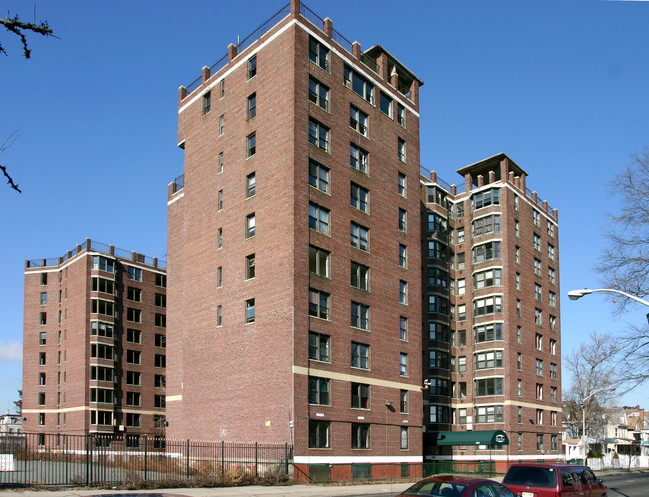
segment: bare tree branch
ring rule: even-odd
[[[8,13],[7,18],[0,18],[0,25],[4,26],[9,31],[16,35],[20,38],[23,48],[23,54],[26,58],[30,58],[31,54],[31,50],[28,48],[26,32],[31,32],[43,35],[44,36],[54,36],[51,27],[50,29],[47,21],[43,21],[39,24],[20,22],[18,15],[11,17]],[[0,53],[8,54],[1,43],[0,45]]]
[[[15,141],[19,138],[18,131],[13,131],[5,140],[0,147],[0,154],[12,146]],[[7,182],[12,188],[20,193],[22,193],[18,186],[8,172],[6,166],[0,164],[0,168],[7,179]]]

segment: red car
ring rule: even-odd
[[[480,478],[474,478],[459,476],[447,475],[445,476],[432,477],[420,481],[400,494],[400,496],[470,497],[515,497],[517,496],[500,483],[492,480]]]
[[[503,480],[503,484],[517,496],[524,497],[607,497],[607,489],[602,480],[597,478],[589,466],[547,463],[512,464]]]

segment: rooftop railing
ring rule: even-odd
[[[184,173],[174,179],[172,183],[172,193],[176,193],[184,188]]]

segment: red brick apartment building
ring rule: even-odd
[[[558,459],[561,455],[561,403],[559,293],[558,214],[526,187],[527,173],[503,153],[457,170],[465,179],[464,192],[439,180],[435,172],[422,179],[425,239],[423,249],[424,293],[424,339],[429,387],[424,396],[426,426],[425,455],[435,458],[451,457],[456,460],[492,459],[497,461]],[[480,445],[464,443],[479,432],[487,432],[500,429],[509,440],[509,445]],[[444,448],[445,443],[454,439],[457,445]]]
[[[419,177],[419,79],[379,44],[363,52],[332,29],[331,19],[322,20],[295,0],[274,18],[278,21],[243,49],[231,45],[221,67],[205,69],[196,88],[180,87],[178,143],[185,153],[184,184],[170,184],[168,207],[169,331],[168,339],[167,432],[172,437],[294,443],[295,462],[421,462],[422,447],[421,239]]]
[[[165,423],[166,272],[158,260],[135,252],[129,253],[87,239],[63,257],[25,262],[23,389],[23,431],[34,433],[87,434],[123,434],[130,435],[162,433]]]
[[[502,154],[459,170],[465,181],[464,194],[429,175],[419,175],[419,79],[380,44],[363,51],[358,42],[351,43],[299,1],[294,0],[237,47],[230,45],[226,56],[179,93],[179,145],[185,152],[184,174],[169,185],[168,214],[169,333],[168,337],[167,434],[172,437],[292,443],[296,463],[422,462],[422,457],[468,459],[541,459],[560,455],[560,379],[559,284],[557,214],[525,187],[527,173]],[[452,433],[468,431],[493,434],[495,442],[478,445]]]

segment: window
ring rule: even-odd
[[[141,373],[139,372],[131,371],[127,371],[126,374],[126,383],[129,385],[136,386],[140,386],[141,384]]]
[[[557,379],[558,375],[557,370],[557,364],[553,363],[550,363],[550,378],[553,379]]]
[[[222,248],[223,244],[223,228],[218,228],[217,233],[217,249],[218,249]]]
[[[534,285],[534,291],[535,299],[541,301],[542,299],[542,287],[540,284],[536,283]]]
[[[460,408],[462,409],[458,409],[458,413],[457,424],[461,424],[462,425],[467,424],[467,409],[465,408]]]
[[[466,320],[466,306],[465,304],[461,304],[457,306],[457,321],[461,321]],[[450,317],[453,318],[453,316]]]
[[[251,133],[253,134],[248,135],[246,141],[247,158],[253,157],[256,153],[256,133]]]
[[[474,327],[474,339],[475,343],[480,343],[498,340],[502,340],[502,323],[492,323],[484,325]]]
[[[533,225],[537,227],[540,227],[540,214],[535,208],[533,211]]]
[[[447,288],[449,279],[448,276],[448,272],[440,268],[436,267],[428,267],[428,284],[431,286],[436,286],[444,288]],[[458,286],[459,288],[459,281]]]
[[[351,383],[351,408],[369,409],[369,400],[370,386],[366,384],[356,383]]]
[[[374,86],[370,83],[362,76],[348,66],[346,65],[344,69],[344,84],[370,103],[374,105]]]
[[[551,450],[556,451],[558,450],[558,436],[556,435],[551,435]]]
[[[210,112],[211,106],[211,92],[209,91],[203,95],[203,115],[204,115]]]
[[[246,280],[250,279],[255,278],[255,254],[251,254],[247,256],[246,255],[245,264],[245,278]]]
[[[130,349],[127,349],[127,355],[126,353],[127,358],[126,362],[129,364],[137,364],[137,365],[141,364],[141,352],[139,351],[134,350]]]
[[[320,107],[327,111],[329,110],[329,88],[321,83],[316,79],[310,76],[309,81],[309,100]]]
[[[352,449],[370,449],[370,425],[361,423],[352,423]]]
[[[448,396],[450,392],[449,387],[449,381],[445,379],[439,378],[430,378],[429,381],[430,382],[429,387],[429,394],[431,395]]]
[[[541,262],[540,260],[535,258],[534,261],[534,274],[538,276],[541,276]]]
[[[400,353],[400,376],[407,376],[408,374],[408,355],[405,353]]]
[[[407,192],[406,175],[400,172],[398,174],[398,194],[404,197],[406,197]]]
[[[459,356],[461,357],[457,357],[457,369],[458,373],[462,373],[466,372],[467,368],[466,363],[466,356]]]
[[[220,152],[218,158],[218,172],[221,173],[223,172],[224,168],[224,156],[223,152]]]
[[[166,275],[156,273],[156,280],[155,282],[156,286],[162,287],[166,287]]]
[[[381,91],[380,98],[380,110],[389,117],[392,118],[392,99],[382,92]]]
[[[518,407],[517,412],[517,420],[518,424],[522,424],[522,407]],[[522,436],[521,437],[522,439]]]
[[[248,60],[247,67],[247,75],[248,79],[250,79],[256,76],[257,72],[257,59],[256,55],[255,55]]]
[[[457,231],[457,243],[464,243],[465,241],[465,232],[464,228],[458,228]]]
[[[536,412],[536,424],[540,426],[543,425],[543,410],[541,409],[537,409]]]
[[[141,331],[139,330],[131,329],[127,329],[127,340],[125,340],[129,343],[135,343],[140,344],[141,342]]]
[[[407,230],[407,211],[403,209],[399,208],[398,213],[398,227],[401,232],[406,232]]]
[[[329,128],[320,123],[313,119],[309,119],[309,142],[325,151],[329,151]]]
[[[254,172],[247,175],[246,180],[246,198],[249,198],[255,195],[256,191],[256,176],[255,172]]]
[[[444,324],[433,322],[429,323],[429,339],[432,341],[438,341],[448,343],[449,339],[449,327]]]
[[[47,273],[40,273],[40,285],[47,285]],[[93,264],[93,269],[97,269],[94,266]],[[98,256],[93,256],[96,257]]]
[[[476,264],[484,261],[502,258],[501,249],[501,242],[495,241],[476,246],[473,249],[473,259]]]
[[[326,362],[330,362],[330,336],[314,332],[309,332],[309,359]]]
[[[488,378],[486,379],[481,379],[475,380],[475,396],[503,395],[503,378]]]
[[[535,308],[535,323],[540,326],[542,326],[542,310]]]
[[[520,264],[520,247],[516,246],[515,249],[515,262],[518,264]]]
[[[407,248],[404,244],[399,244],[399,266],[403,268],[407,268]]]
[[[350,107],[350,127],[356,131],[360,134],[366,137],[368,136],[368,115],[356,107],[352,105]]]
[[[329,49],[323,44],[311,36],[309,40],[309,59],[314,63],[326,71],[329,71]]]
[[[39,337],[39,345],[46,345],[46,332],[40,332]]]
[[[92,269],[104,271],[114,273],[115,261],[106,258],[101,256],[93,256],[93,260]]]
[[[444,261],[448,260],[447,246],[438,241],[434,240],[428,240],[428,258],[433,259]]]
[[[256,93],[253,93],[247,97],[247,118],[250,119],[256,115]]]
[[[221,115],[219,118],[219,136],[222,136],[224,133],[224,115]]]
[[[91,313],[96,314],[101,314],[109,316],[114,316],[115,302],[98,299],[91,299]],[[41,324],[46,324],[44,320],[43,316],[41,316]],[[41,313],[42,315],[46,313]]]
[[[475,367],[476,370],[496,368],[500,368],[503,367],[503,351],[490,351],[488,352],[479,353],[474,355]]]
[[[440,313],[438,314],[448,315],[449,311],[449,306],[448,299],[441,297],[437,295],[429,295],[428,300],[428,312],[431,313]]]
[[[219,92],[220,98],[223,98],[225,94],[225,79],[222,79],[220,82],[220,87]]]
[[[548,280],[551,284],[555,284],[555,269],[549,267],[548,270]]]
[[[542,345],[543,343],[543,336],[541,335],[542,334],[536,333],[535,337],[535,341],[536,349],[542,351],[543,349]]]
[[[476,210],[493,205],[499,205],[499,188],[493,188],[479,192],[473,195],[472,199],[473,205],[474,210]]]
[[[462,347],[466,346],[466,330],[459,330],[457,331],[458,335],[458,346]]]
[[[136,392],[126,392],[126,405],[129,406],[140,406],[141,404],[141,394]]]
[[[536,384],[536,400],[543,400],[543,385],[541,384]]]
[[[221,288],[223,285],[223,270],[222,266],[218,266],[217,269],[216,275],[217,283],[217,288]]]
[[[522,385],[522,381],[523,380],[519,379],[517,381],[517,394],[519,397],[522,396],[523,389]]]
[[[351,326],[357,328],[368,330],[369,328],[369,319],[370,307],[364,304],[351,301]]]
[[[476,423],[498,423],[503,422],[503,406],[483,406],[475,408],[476,418]]]
[[[550,339],[550,351],[551,355],[556,355],[557,341],[554,339]]]
[[[522,370],[522,355],[521,353],[517,353],[517,370]]]
[[[350,205],[366,213],[368,212],[369,190],[355,183],[351,183],[350,194]]]
[[[539,359],[536,359],[536,374],[540,376],[544,375],[543,374],[543,360]]]
[[[164,294],[155,293],[155,299],[154,301],[156,306],[166,308],[166,295]]]
[[[330,299],[330,294],[314,289],[309,289],[309,315],[318,318],[327,320],[329,319]]]
[[[400,339],[403,340],[407,340],[408,338],[408,319],[405,317],[401,316],[400,319]]]
[[[474,300],[474,317],[497,313],[502,313],[502,296],[493,296],[485,298]]]
[[[516,314],[518,318],[522,317],[521,308],[521,301],[520,299],[516,299]]]
[[[449,356],[448,352],[441,351],[437,350],[429,350],[429,368],[434,369],[449,369]]]
[[[350,241],[352,246],[360,249],[365,251],[369,251],[369,229],[354,222],[351,222],[351,237]]]
[[[557,388],[555,387],[551,387],[550,390],[550,398],[551,402],[557,402]]]
[[[519,237],[520,236],[519,221],[517,220],[515,220],[514,230],[515,234],[515,236]]]
[[[38,405],[45,405],[46,394],[43,392],[39,392],[38,395]]]
[[[555,254],[555,249],[553,245],[549,244],[548,245],[548,257],[550,260],[554,260]]]
[[[369,291],[369,274],[370,270],[367,266],[351,261],[351,286],[362,290]]]
[[[326,193],[329,193],[329,176],[330,170],[326,167],[311,159],[310,158],[309,165],[309,184],[314,187]]]
[[[397,120],[398,124],[405,128],[406,126],[406,114],[404,106],[398,103],[397,104]]]
[[[533,246],[535,250],[540,251],[540,237],[539,235],[535,233],[533,236]]]
[[[330,448],[329,438],[330,426],[330,421],[323,421],[309,420],[309,448]]]
[[[141,425],[141,416],[140,414],[130,413],[126,413],[126,426],[129,427],[140,427]],[[112,413],[105,413],[108,414],[112,415]],[[112,422],[110,423],[105,423],[108,424],[112,424]],[[102,423],[97,423],[100,424]]]
[[[39,385],[43,386],[46,385],[46,373],[39,373]]]
[[[552,413],[551,411],[551,426],[556,427],[557,425],[557,413],[553,411]]]
[[[554,238],[554,224],[550,221],[548,219],[547,224],[547,234],[549,237]]]
[[[556,331],[557,327],[557,325],[556,316],[550,315],[549,318],[549,329],[552,331]]]
[[[330,277],[330,254],[329,252],[314,246],[309,246],[309,271],[313,274],[328,278]]]
[[[39,365],[46,365],[46,353],[44,352],[40,352],[39,355]]]
[[[223,322],[223,318],[222,307],[221,305],[218,305],[216,311],[217,311],[216,326],[218,327],[222,326]]]
[[[309,390],[309,404],[326,405],[330,405],[330,380],[328,379],[311,376],[308,377]]]
[[[249,214],[246,218],[246,226],[245,237],[248,238],[255,236],[256,228],[256,220],[254,212],[253,214]]]
[[[473,236],[475,237],[487,234],[494,232],[500,232],[500,225],[501,215],[491,215],[474,220],[472,224],[473,228]]]
[[[165,328],[166,326],[166,315],[158,313],[155,313],[154,318],[154,322],[156,327],[160,327]]]
[[[246,300],[245,305],[245,322],[246,324],[253,323],[254,323],[255,319],[255,298]]]
[[[325,208],[313,203],[309,203],[309,227],[324,234],[329,235],[329,221],[330,211]]]
[[[548,302],[551,307],[556,307],[556,293],[552,291],[549,291],[548,296]]]
[[[369,369],[369,345],[355,342],[352,342],[351,347],[351,366],[356,368]]]
[[[400,138],[398,140],[398,159],[403,162],[405,163],[406,161],[406,141]]]
[[[157,408],[165,408],[166,406],[166,400],[164,395],[155,395],[154,398],[154,407]]]
[[[142,302],[142,290],[138,288],[130,287],[131,286],[127,287],[127,300],[129,300],[137,302]]]
[[[127,266],[127,275],[128,279],[140,282],[142,281],[142,270],[131,266]]]
[[[126,317],[127,321],[138,323],[142,323],[142,310],[128,307],[127,310],[127,315]]]
[[[352,143],[350,143],[350,165],[352,168],[367,174],[368,172],[368,161],[369,153],[363,149]]]
[[[41,292],[40,295],[40,305],[42,306],[47,305],[47,293],[45,292]],[[94,277],[93,280],[93,284],[95,280],[95,278]]]
[[[474,287],[476,290],[479,289],[494,286],[498,286],[502,285],[502,269],[490,269],[485,271],[475,273],[473,278],[474,280]]]
[[[433,405],[430,406],[429,423],[441,423],[445,424],[449,423],[449,410],[447,406]]]
[[[165,375],[155,374],[154,377],[154,387],[157,388],[165,388],[166,386],[166,380]]]
[[[407,413],[408,411],[408,391],[406,390],[400,390],[400,413]]]

